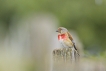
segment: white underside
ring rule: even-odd
[[[61,43],[64,48],[68,48],[68,46],[64,44],[64,43],[63,39],[60,38],[59,42]]]

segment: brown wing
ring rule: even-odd
[[[69,38],[72,42],[74,47],[78,54],[79,56],[79,54],[74,41],[72,37],[68,31],[68,36]]]
[[[69,32],[68,31],[68,36],[71,41],[73,40],[73,39]]]

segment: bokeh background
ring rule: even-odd
[[[106,4],[106,0],[0,0],[0,71],[42,71],[40,70],[46,71],[50,71],[52,68],[52,59],[51,54],[53,49],[60,47],[61,47],[58,42],[57,39],[57,33],[55,32],[58,27],[61,26],[65,27],[71,32],[73,37],[74,37],[76,44],[79,49],[81,54],[82,54],[82,57],[88,57],[93,58],[90,60],[96,59],[96,60],[100,59],[105,60],[106,58],[106,37],[105,39],[106,33],[106,8],[105,10]]]

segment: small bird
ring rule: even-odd
[[[75,51],[79,56],[79,54],[74,41],[71,35],[67,29],[63,27],[59,27],[56,32],[58,32],[58,38],[59,42],[63,45],[64,48],[71,48],[72,50],[72,57],[75,61],[75,53],[74,55]]]

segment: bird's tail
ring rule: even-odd
[[[74,46],[75,52],[76,52],[79,57],[80,55],[75,45],[75,44],[74,42]]]

